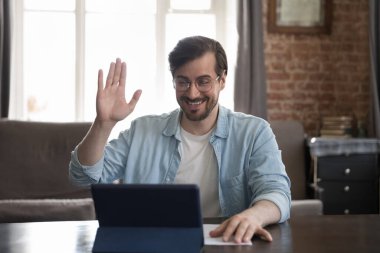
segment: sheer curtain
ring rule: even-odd
[[[0,0],[0,78],[1,82],[0,85],[0,118],[8,117],[9,104],[10,84],[10,15],[9,0]]]
[[[240,0],[238,2],[237,27],[239,39],[238,46],[238,52],[235,77],[235,88],[234,95],[235,111],[243,112],[267,119],[266,79],[264,61],[263,35],[262,18],[262,1]]]
[[[369,22],[370,30],[369,34],[370,40],[370,58],[371,74],[370,82],[372,97],[372,105],[370,119],[371,123],[369,127],[370,136],[380,138],[380,2],[377,0],[370,0],[369,5]]]

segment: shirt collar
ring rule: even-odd
[[[218,116],[216,125],[214,135],[221,138],[227,138],[228,134],[228,109],[227,109],[224,107],[219,105]]]
[[[175,109],[177,110],[172,111],[169,116],[169,119],[165,128],[162,133],[166,136],[175,136],[176,138],[176,139],[180,140],[180,117],[181,113],[180,109]]]

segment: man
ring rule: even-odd
[[[202,211],[203,217],[218,216],[231,217],[209,234],[214,237],[222,236],[226,242],[231,238],[237,243],[249,241],[255,235],[270,242],[273,238],[264,227],[269,224],[284,221],[289,218],[290,200],[290,185],[273,132],[267,122],[254,116],[231,112],[218,104],[219,93],[224,89],[228,67],[225,53],[221,45],[215,40],[200,36],[181,39],[168,57],[177,99],[180,108],[168,114],[141,117],[132,122],[130,129],[120,133],[119,137],[106,144],[111,131],[117,122],[127,117],[134,109],[141,94],[141,90],[136,91],[129,103],[125,99],[126,64],[119,59],[111,64],[104,88],[102,69],[98,74],[98,91],[96,101],[97,116],[87,135],[73,152],[70,167],[70,173],[72,180],[83,185],[94,183],[105,183],[120,179],[127,183],[196,183],[200,186]]]

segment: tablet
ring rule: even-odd
[[[99,225],[93,248],[93,252],[187,252],[191,253],[195,252],[199,252],[203,245],[203,230],[200,204],[199,189],[197,185],[165,184],[94,184],[91,187],[96,213]]]

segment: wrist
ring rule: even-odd
[[[259,200],[248,209],[259,224],[263,227],[267,226],[269,224],[277,223],[280,219],[281,218],[281,214],[279,208],[272,201],[266,200]]]
[[[93,123],[93,127],[99,130],[110,132],[111,132],[114,127],[115,126],[117,122],[115,121],[109,121],[100,119],[97,117],[96,117]]]

